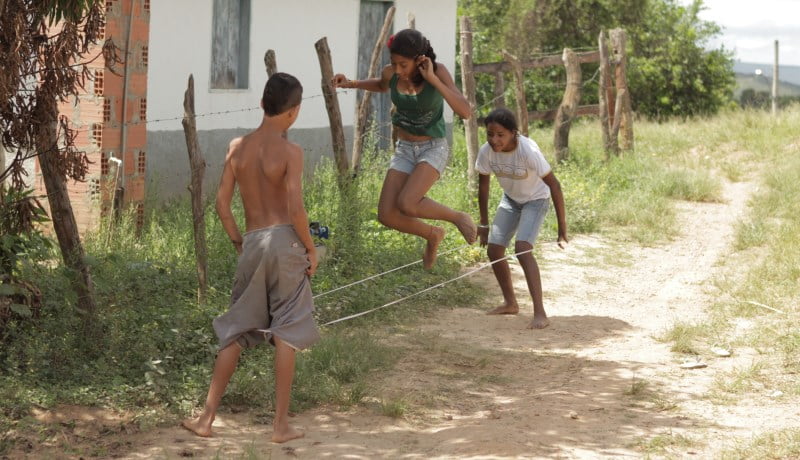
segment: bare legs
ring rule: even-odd
[[[278,338],[273,337],[276,345],[275,360],[276,404],[272,438],[273,442],[281,443],[304,436],[304,433],[294,428],[288,424],[288,410],[295,363],[295,350]],[[183,420],[182,425],[199,436],[208,437],[212,435],[211,428],[213,422],[223,394],[237,365],[242,348],[234,342],[218,353],[215,363],[212,379],[203,411],[198,418]]]
[[[489,243],[487,253],[490,261],[495,262],[492,266],[493,271],[503,294],[504,302],[503,304],[486,313],[490,315],[507,314],[514,315],[518,313],[519,309],[512,283],[508,260],[504,259],[506,247]]]
[[[438,171],[427,163],[419,163],[410,175],[391,169],[387,173],[380,196],[378,208],[378,217],[380,222],[388,227],[407,233],[416,235],[428,241],[423,257],[424,267],[429,270],[435,262],[438,247],[445,235],[445,229],[425,223],[421,219],[443,220],[455,224],[467,242],[471,244],[476,240],[477,229],[470,215],[454,210],[424,196],[439,177]]]
[[[541,279],[538,264],[531,251],[517,256],[519,262],[523,269],[534,306],[534,317],[527,327],[533,329],[541,329],[546,327],[550,324],[543,306]],[[519,309],[513,287],[509,266],[507,260],[502,260],[491,265],[504,297],[504,303],[490,311],[486,314],[517,314]],[[505,255],[505,248],[499,245],[489,244],[487,252],[491,261],[502,259]],[[515,253],[529,251],[533,248],[529,242],[517,241],[515,245]]]
[[[212,378],[203,412],[197,418],[184,420],[181,425],[199,436],[208,437],[212,435],[211,428],[222,396],[232,375],[236,368],[242,349],[235,341],[218,353],[215,363]]]

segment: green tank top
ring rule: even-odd
[[[411,134],[421,136],[429,136],[435,138],[445,138],[445,125],[443,117],[443,95],[425,80],[421,91],[415,95],[402,94],[397,89],[398,74],[394,74],[389,83],[392,101],[396,109],[392,117],[392,123]]]

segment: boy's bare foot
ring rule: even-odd
[[[304,437],[305,433],[289,425],[285,426],[287,427],[281,429],[275,428],[274,429],[271,441],[275,443],[283,443],[295,439]]]
[[[476,241],[477,235],[477,227],[474,221],[470,215],[465,213],[461,212],[459,217],[455,224],[465,239],[468,244],[472,244]]]
[[[186,429],[201,437],[212,437],[211,427],[211,423],[207,421],[201,416],[193,419],[187,419],[183,421],[181,425]]]
[[[518,314],[519,310],[518,305],[507,305],[505,303],[491,310],[486,313],[488,315],[514,315]]]
[[[437,257],[438,247],[445,235],[445,230],[441,227],[433,226],[431,232],[430,238],[427,241],[426,249],[423,254],[423,265],[424,269],[428,270],[432,269]]]
[[[535,315],[534,317],[527,327],[529,329],[544,329],[550,325],[549,319],[545,316],[540,317]]]

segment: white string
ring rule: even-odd
[[[533,247],[531,249],[512,254],[480,266],[454,278],[440,283],[399,299],[390,302],[375,308],[341,318],[322,324],[323,327],[356,318],[399,303],[411,298],[458,280],[473,274],[498,262],[533,251]],[[259,330],[259,332],[265,332],[265,330]]]
[[[420,259],[402,266],[365,278],[361,280],[350,283],[313,296],[314,300],[318,298],[343,289],[354,286],[385,275],[411,266],[422,262],[422,260]],[[438,254],[439,256],[443,256],[468,246],[470,244],[465,244],[463,245]]]

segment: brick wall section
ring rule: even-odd
[[[116,169],[115,164],[106,162],[110,156],[123,159],[123,169],[117,180],[119,187],[124,185],[123,206],[138,210],[142,209],[145,196],[145,178],[140,167],[140,153],[146,150],[146,125],[142,117],[142,102],[147,96],[147,71],[146,58],[149,34],[149,0],[106,0],[106,22],[104,38],[111,38],[120,50],[120,56],[126,62],[114,65],[117,74],[106,68],[102,56],[89,65],[92,72],[100,77],[94,81],[87,81],[84,89],[78,97],[59,105],[60,114],[67,117],[78,134],[75,141],[78,148],[86,152],[91,163],[85,183],[69,182],[68,187],[74,213],[81,233],[97,225],[102,214],[110,209]],[[133,13],[129,54],[125,53],[129,17]],[[44,194],[44,184],[37,164],[36,188],[39,193]],[[89,60],[100,53],[102,43],[89,51]],[[125,68],[129,72],[127,94],[123,94]],[[126,147],[122,146],[123,126],[126,130]],[[123,104],[127,108],[123,117]]]

